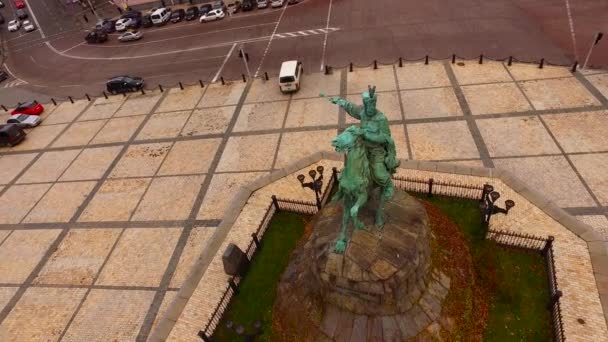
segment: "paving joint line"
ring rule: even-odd
[[[396,68],[393,64],[393,75],[394,75],[397,92],[397,96],[399,103],[400,108],[401,116],[403,123],[402,125],[404,130],[408,157],[407,159],[413,159],[413,154],[407,126],[405,123],[406,121],[404,108],[402,99],[401,94],[400,86]]]
[[[587,90],[588,91],[604,106],[608,106],[608,100],[590,81],[583,75],[580,73],[576,72],[575,71],[574,76]]]
[[[278,157],[279,150],[281,146],[281,143],[283,135],[283,131],[285,128],[286,123],[289,113],[289,111],[293,97],[293,93],[288,96],[290,97],[289,98],[286,107],[284,117],[282,121],[281,130],[279,133],[279,137],[278,139],[277,146],[276,146],[270,170],[271,171],[275,170],[275,168]]]
[[[152,325],[156,318],[161,305],[165,298],[166,290],[169,286],[180,258],[184,250],[194,225],[192,224],[199,212],[213,177],[207,176],[200,188],[191,210],[188,220],[189,224],[184,227],[168,264],[163,275],[160,285],[160,289],[155,295],[138,333],[137,341],[146,341],[150,334],[152,329]],[[227,128],[217,149],[208,171],[209,175],[214,175],[229,139],[234,128],[253,82],[250,79],[243,90]]]
[[[470,108],[462,90],[448,61],[443,61],[444,68],[453,87],[455,93],[471,134],[476,146],[481,159],[485,167],[494,168],[494,165],[490,157],[489,152],[477,125],[474,117],[471,112]]]
[[[74,229],[111,229],[134,228],[143,228],[141,229],[151,228],[184,227],[189,222],[185,220],[157,220],[155,221],[90,221],[69,223],[67,222],[50,222],[32,223],[10,224],[0,224],[0,230],[26,230],[49,229],[61,229],[65,228]],[[217,219],[205,219],[201,220],[194,220],[193,224],[197,226],[216,227],[218,226],[221,220]]]

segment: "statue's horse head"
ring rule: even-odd
[[[359,141],[359,139],[363,133],[362,129],[357,126],[350,126],[344,131],[333,139],[331,144],[335,148],[336,152],[347,153],[353,149]]]

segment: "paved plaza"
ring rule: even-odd
[[[331,150],[330,142],[338,131],[355,122],[318,94],[338,95],[360,103],[360,94],[370,84],[377,86],[379,108],[389,119],[399,158],[503,169],[512,172],[529,187],[542,193],[552,202],[592,227],[608,241],[608,106],[608,71],[571,72],[568,68],[532,65],[457,60],[455,65],[447,62],[416,63],[354,70],[333,70],[332,75],[305,74],[301,91],[290,96],[279,93],[277,79],[190,87],[97,99],[46,105],[43,124],[29,132],[26,140],[17,146],[0,150],[0,341],[54,340],[97,341],[147,339],[168,308],[231,205],[232,199],[241,187],[313,153]],[[285,178],[276,190],[308,196],[295,180]],[[608,314],[608,298],[603,298],[604,314]]]

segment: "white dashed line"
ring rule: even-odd
[[[264,60],[266,56],[269,51],[272,41],[277,31],[283,16],[285,12],[288,7],[286,6],[285,6],[282,11],[280,15],[276,25],[270,38],[266,48],[261,58],[260,63],[254,75],[254,78],[258,78],[257,77],[263,65]]]
[[[565,0],[567,14],[570,30],[571,37],[574,51],[575,60],[578,60],[578,56],[576,38],[576,34],[574,28],[573,19],[571,13],[570,3],[569,0]]]
[[[323,45],[321,60],[321,65],[320,70],[323,71],[325,66],[325,60],[327,41],[329,31],[329,27],[331,14],[332,4],[332,0],[329,1],[327,20],[326,23],[325,35]]]

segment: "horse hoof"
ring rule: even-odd
[[[336,253],[343,254],[346,248],[346,241],[344,240],[338,240],[336,243],[334,250]]]

